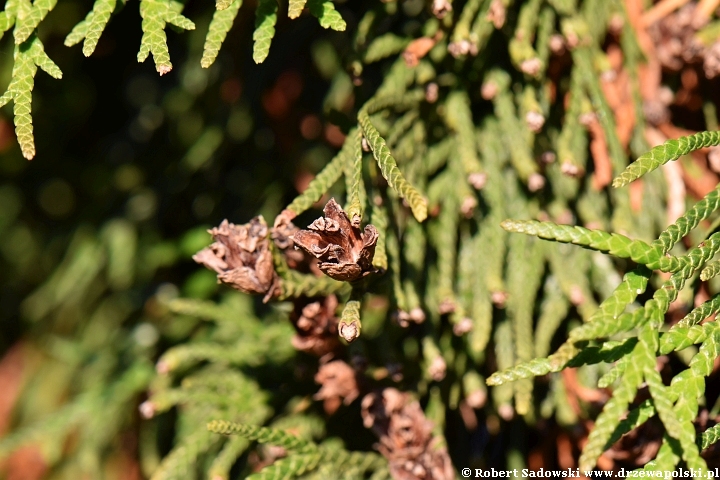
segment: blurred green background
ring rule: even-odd
[[[38,156],[31,162],[24,160],[15,141],[9,107],[0,123],[0,295],[2,335],[0,341],[2,352],[36,326],[33,303],[22,301],[57,269],[70,245],[85,237],[117,242],[100,256],[114,270],[111,288],[129,293],[133,312],[165,281],[178,286],[186,296],[207,297],[215,291],[214,275],[195,266],[189,256],[210,240],[203,230],[225,218],[241,222],[257,213],[274,214],[335,152],[326,138],[327,123],[320,118],[324,97],[340,65],[331,45],[345,40],[342,34],[327,35],[312,18],[302,18],[281,31],[273,44],[273,55],[263,65],[255,65],[250,54],[253,11],[241,12],[216,64],[205,70],[198,64],[211,11],[193,11],[204,5],[190,5],[185,12],[197,21],[197,30],[180,35],[170,31],[169,42],[175,70],[159,78],[151,61],[139,65],[134,60],[141,35],[136,8],[126,8],[113,18],[94,55],[84,59],[79,47],[67,48],[61,42],[88,6],[80,2],[62,1],[40,26],[47,52],[65,72],[60,82],[39,72],[32,100]],[[11,39],[6,38],[0,85],[9,82]],[[123,240],[110,240],[109,228],[123,231]],[[319,65],[313,62],[312,54],[322,61]]]
[[[129,396],[116,398],[124,412],[136,418],[137,391],[145,389],[157,354],[193,331],[194,322],[169,321],[157,298],[211,298],[219,292],[215,274],[195,264],[190,256],[211,242],[206,230],[225,218],[240,223],[259,213],[271,219],[334,154],[343,137],[321,117],[323,109],[351,107],[352,84],[336,53],[347,46],[348,36],[323,30],[314,18],[280,19],[270,58],[260,66],[251,59],[255,2],[244,5],[213,67],[200,68],[203,43],[214,7],[195,1],[183,11],[196,22],[197,30],[180,34],[169,30],[168,39],[174,70],[160,78],[151,60],[139,65],[135,60],[142,33],[136,4],[119,10],[111,20],[92,57],[84,58],[80,46],[64,47],[64,38],[92,5],[87,2],[62,0],[42,23],[38,32],[47,52],[63,71],[63,79],[58,81],[39,71],[33,94],[33,117],[38,155],[30,162],[22,157],[12,126],[12,107],[5,107],[0,118],[0,359],[0,437],[16,426],[41,420],[79,393],[103,385],[143,359],[148,368],[129,372]],[[0,464],[0,478],[42,478],[50,465],[62,459],[62,434],[43,443],[42,458],[21,451]],[[134,452],[135,434],[126,435],[101,422],[95,430],[97,448]],[[0,85],[8,85],[12,68],[12,36],[7,34],[0,44]],[[96,459],[56,469],[57,478],[73,478],[102,470]],[[95,409],[86,406],[87,414],[106,413],[112,408],[107,402]],[[129,473],[110,459],[110,477]],[[165,436],[165,452],[172,441],[172,427]],[[147,476],[158,462],[142,468]],[[137,425],[131,422],[123,431],[136,431]]]
[[[292,349],[291,303],[268,304],[218,285],[215,273],[195,264],[190,257],[211,242],[207,230],[225,219],[240,224],[259,214],[271,221],[338,152],[359,108],[382,86],[398,97],[433,85],[440,95],[401,115],[389,109],[372,116],[411,182],[418,179],[430,202],[430,217],[419,226],[380,176],[369,153],[363,162],[373,224],[385,210],[390,269],[364,298],[362,338],[341,354],[346,359],[365,357],[362,392],[389,385],[415,393],[457,467],[563,467],[573,465],[595,417],[608,398],[606,390],[581,398],[610,367],[590,365],[572,374],[539,377],[529,413],[515,412],[512,385],[485,389],[484,377],[561,345],[567,329],[587,320],[618,283],[629,264],[568,246],[547,247],[498,227],[506,217],[538,218],[610,229],[615,213],[630,228],[629,236],[651,240],[667,225],[667,184],[660,172],[645,177],[631,208],[628,191],[593,186],[597,170],[583,115],[605,115],[607,133],[622,114],[602,106],[601,74],[615,73],[606,53],[624,51],[617,70],[631,78],[624,87],[636,115],[616,161],[625,162],[647,150],[643,100],[634,81],[641,58],[630,23],[618,26],[627,2],[598,0],[545,2],[502,2],[508,17],[492,23],[479,1],[456,2],[455,16],[437,19],[428,0],[335,2],[347,25],[347,32],[324,30],[310,14],[289,21],[282,6],[269,57],[259,66],[251,58],[256,2],[246,1],[212,67],[201,69],[200,60],[214,5],[191,1],[182,12],[197,24],[194,32],[167,31],[173,71],[160,77],[151,61],[135,62],[142,34],[137,4],[118,9],[90,58],[62,41],[92,7],[91,2],[61,0],[37,31],[47,52],[63,71],[62,81],[38,71],[32,98],[37,157],[25,161],[14,138],[11,106],[0,111],[0,476],[13,480],[46,478],[185,479],[188,469],[212,479],[237,478],[276,459],[270,449],[246,452],[249,443],[208,434],[205,422],[226,416],[251,425],[270,425],[350,450],[370,451],[377,439],[362,424],[359,400],[331,415],[316,396],[318,360]],[[716,128],[717,79],[700,78],[690,90],[699,105],[662,105],[665,126],[695,129]],[[542,6],[542,53],[548,66],[536,78],[523,71],[512,50],[526,5]],[[659,446],[663,430],[651,421],[623,447],[608,468],[636,468],[634,448]],[[689,186],[688,205],[712,189],[716,179],[705,159],[684,158],[685,182]],[[469,151],[491,180],[483,188],[471,188],[460,160]],[[455,36],[470,38],[469,24],[481,48],[478,55],[451,56],[447,48]],[[400,54],[413,39],[433,43],[418,67],[408,67]],[[703,286],[695,284],[680,295],[685,307],[720,290],[720,276]],[[8,84],[12,67],[12,37],[7,33],[0,43],[0,88]],[[392,315],[405,306],[423,307],[429,318],[425,323],[399,326]],[[438,309],[445,294],[463,306],[476,335],[454,330],[465,314]],[[681,73],[662,71],[656,84],[679,90]],[[137,406],[150,396],[158,410],[141,421]],[[572,52],[563,38],[583,34],[588,43]],[[155,374],[157,359],[176,361],[177,370]],[[531,132],[526,113],[539,114],[548,123]],[[686,368],[687,352],[666,363],[666,370]],[[293,221],[301,228],[319,213],[311,209]],[[700,195],[692,187],[692,175],[710,184]],[[717,388],[708,384],[708,407],[717,399]],[[433,359],[442,363],[441,375],[432,376]],[[343,184],[329,191],[343,200]],[[560,41],[562,49],[551,52],[551,39]],[[719,403],[704,417],[718,418]],[[495,81],[495,97],[482,91]],[[547,183],[535,189],[527,177]],[[316,478],[333,478],[320,469]],[[486,10],[497,2],[481,1]]]

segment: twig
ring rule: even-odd
[[[608,104],[613,111],[618,139],[623,148],[627,148],[636,123],[635,107],[632,100],[630,77],[627,70],[622,68],[623,57],[620,49],[615,45],[611,45],[608,49],[608,56],[611,62],[613,72],[619,72],[614,75],[614,80],[601,82],[601,87]]]
[[[639,83],[639,87],[643,100],[649,100],[657,98],[659,88],[660,88],[662,72],[660,63],[656,56],[652,39],[646,30],[646,24],[644,23],[643,10],[643,0],[626,0],[625,3],[629,21],[636,33],[638,42],[646,58],[647,63],[640,64],[638,69]]]
[[[629,187],[630,202],[631,208],[634,212],[640,212],[642,208],[643,198],[643,179],[638,179],[630,184]]]
[[[696,28],[698,28],[706,24],[712,15],[715,10],[720,6],[720,0],[700,0],[694,12],[692,25]]]
[[[587,127],[591,135],[590,149],[594,165],[593,181],[593,186],[596,190],[600,190],[607,186],[612,180],[612,162],[608,150],[607,143],[604,131],[597,118],[593,116],[592,120],[588,123]]]
[[[658,21],[689,2],[689,0],[661,0],[646,12],[645,13],[642,18],[643,25],[649,26]]]

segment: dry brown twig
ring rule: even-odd
[[[696,8],[693,20],[693,25],[695,28],[699,28],[705,25],[709,20],[713,13],[720,5],[720,0],[700,0]]]
[[[439,39],[442,38],[442,32],[438,32],[434,37],[421,37],[414,40],[408,44],[403,53],[403,58],[407,66],[411,68],[417,66],[420,60],[425,57],[436,44]]]
[[[605,97],[610,107],[614,114],[617,135],[621,145],[626,149],[630,141],[636,122],[635,108],[632,99],[632,87],[629,73],[623,67],[624,60],[621,48],[616,44],[611,44],[607,50],[607,54],[613,73],[612,79],[601,82],[601,86]]]
[[[639,90],[642,96],[643,100],[647,101],[656,98],[661,82],[661,66],[655,54],[653,41],[646,29],[646,26],[643,21],[643,0],[626,0],[625,3],[629,21],[635,32],[640,46],[646,58],[646,62],[639,65],[638,73],[640,86]]]
[[[594,115],[587,121],[586,128],[589,130],[591,137],[590,149],[594,165],[594,171],[592,180],[593,186],[596,190],[600,190],[609,185],[612,180],[612,162],[608,151],[605,133],[596,116]]]
[[[689,2],[691,0],[661,0],[643,14],[642,19],[643,26],[649,26],[662,19]]]
[[[577,463],[573,451],[573,443],[567,433],[563,432],[557,436],[556,445],[557,443],[557,454],[558,466],[563,470],[576,468]]]

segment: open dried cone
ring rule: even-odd
[[[667,15],[657,22],[654,23],[647,29],[654,43],[657,57],[664,67],[672,71],[679,71],[689,64],[702,62],[705,75],[708,79],[714,78],[720,74],[720,40],[710,41],[705,44],[695,35],[704,22],[697,22],[698,10],[698,3],[690,2],[671,14]]]
[[[321,364],[315,378],[315,382],[321,385],[320,389],[313,397],[317,400],[322,400],[324,409],[327,414],[331,414],[335,413],[342,403],[349,405],[358,397],[360,393],[355,370],[349,365],[343,361],[339,360],[335,360],[327,363]]]
[[[296,334],[292,340],[293,347],[299,350],[320,357],[336,351],[340,344],[338,337],[338,318],[334,315],[338,304],[337,298],[332,294],[327,297],[310,299],[304,297],[296,300],[290,318],[296,330]]]
[[[432,437],[433,424],[425,417],[418,401],[413,399],[408,393],[403,393],[393,388],[386,388],[379,392],[366,395],[362,402],[362,414],[364,425],[372,430],[380,439],[377,449],[388,459],[390,472],[394,480],[449,480],[455,478],[454,471],[446,448],[439,445],[440,439]]]
[[[309,225],[307,230],[301,230],[294,234],[293,238],[295,245],[317,258],[320,262],[319,266],[320,270],[335,280],[344,281],[355,281],[375,271],[372,262],[379,234],[374,226],[368,224],[362,232],[358,226],[353,225],[344,211],[332,197],[323,209],[325,217],[320,217]]]
[[[318,261],[313,257],[307,255],[304,251],[296,249],[294,244],[293,237],[300,229],[291,222],[295,217],[295,213],[285,208],[276,218],[270,235],[274,244],[281,252],[289,268],[304,273],[308,273],[313,272],[318,274],[316,265],[313,264]]]
[[[218,226],[208,231],[212,236],[215,243],[193,255],[193,260],[218,273],[218,281],[229,285],[243,292],[251,294],[265,294],[264,302],[280,293],[279,277],[275,273],[270,246],[267,226],[262,216],[256,216],[248,224],[236,225],[225,220]]]

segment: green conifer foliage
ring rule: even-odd
[[[12,102],[17,147],[0,118],[0,272],[0,300],[17,306],[11,315],[0,307],[0,382],[8,385],[0,400],[0,477],[27,451],[37,455],[46,478],[113,478],[125,470],[147,479],[451,479],[464,468],[575,468],[709,471],[717,465],[709,450],[720,438],[720,402],[713,386],[720,349],[719,175],[720,137],[712,79],[720,75],[717,13],[708,0],[677,5],[619,0],[244,1],[216,0],[214,7],[173,0],[140,0],[134,21],[124,18],[132,3],[101,0],[80,7],[71,0],[8,0],[0,16],[7,52],[0,74],[8,83],[0,107]],[[39,128],[67,132],[57,108],[83,110],[72,118],[96,119],[77,93],[51,96],[41,78],[32,107],[37,67],[65,84],[78,67],[60,53],[59,35],[68,47],[82,43],[82,62],[106,62],[139,40],[138,62],[153,58],[152,77],[135,70],[112,84],[135,110],[120,133],[82,134],[82,162],[56,138],[30,167],[12,161],[37,155],[33,112]],[[131,21],[139,38],[113,28]],[[684,56],[667,46],[683,44]]]

